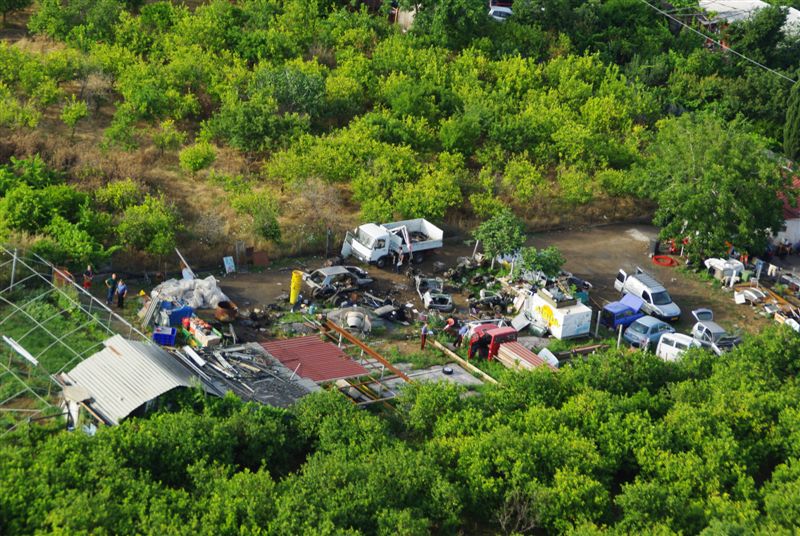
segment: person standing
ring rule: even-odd
[[[91,287],[91,285],[94,275],[91,265],[87,265],[86,271],[83,274],[83,288],[88,291]]]
[[[396,266],[395,270],[398,274],[401,271],[405,256],[403,252],[399,251],[398,253]]]
[[[124,307],[124,301],[127,294],[128,288],[122,279],[120,279],[116,288],[117,300],[117,304],[118,308],[123,309]]]
[[[469,330],[469,325],[465,324],[461,326],[458,332],[456,339],[453,346],[457,348],[461,347],[463,340]]]
[[[107,295],[106,302],[108,306],[112,306],[117,284],[117,275],[113,272],[110,277],[104,280],[104,282],[107,288]]]
[[[424,350],[425,348],[427,336],[431,333],[432,333],[429,329],[428,324],[429,323],[425,322],[422,327],[420,333],[421,350]]]

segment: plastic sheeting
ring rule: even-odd
[[[171,279],[164,282],[152,290],[151,294],[154,298],[157,294],[160,300],[165,300],[169,299],[181,301],[194,309],[215,308],[220,301],[229,301],[228,297],[219,289],[217,282],[213,275],[204,279],[182,280]]]

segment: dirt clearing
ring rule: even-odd
[[[588,229],[541,233],[530,235],[527,244],[539,248],[555,245],[567,259],[565,269],[590,282],[595,286],[590,295],[595,307],[619,298],[619,294],[613,287],[614,279],[619,268],[632,271],[637,265],[653,274],[668,290],[682,310],[682,319],[676,327],[681,331],[687,331],[693,323],[689,311],[701,307],[707,307],[713,310],[720,324],[729,329],[740,329],[746,332],[756,332],[768,322],[747,306],[734,305],[731,292],[718,288],[694,275],[676,269],[654,265],[648,256],[649,241],[657,236],[658,229],[652,226],[616,224]],[[284,262],[282,266],[256,273],[231,275],[221,280],[222,290],[240,305],[273,303],[288,292],[292,269],[312,270],[322,266],[324,259],[319,256]],[[411,282],[405,275],[368,266],[370,273],[376,280],[373,290],[381,294],[392,292],[400,301],[410,301],[421,307]],[[458,257],[471,255],[474,245],[464,238],[451,238],[438,254],[430,256],[419,267],[423,273],[432,274],[434,261],[442,261],[448,266],[454,265]],[[456,293],[457,314],[466,315],[465,297]]]

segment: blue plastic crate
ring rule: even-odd
[[[152,338],[158,344],[164,346],[174,346],[176,338],[177,330],[176,328],[168,327],[155,327]]]

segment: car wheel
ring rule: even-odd
[[[422,263],[424,259],[424,255],[421,253],[416,253],[412,258],[412,262],[415,264],[420,264]]]
[[[381,269],[385,268],[385,267],[387,263],[387,258],[388,257],[384,256],[379,258],[376,262],[376,266]]]

